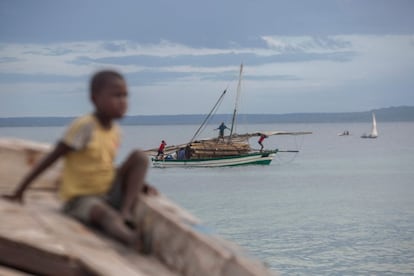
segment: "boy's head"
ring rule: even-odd
[[[90,82],[90,94],[91,100],[95,107],[97,112],[110,118],[115,119],[123,117],[127,109],[127,99],[128,93],[126,83],[124,77],[119,73],[115,71],[109,70],[103,70],[105,71],[100,71],[94,74]]]

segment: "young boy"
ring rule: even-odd
[[[117,169],[114,166],[115,155],[120,142],[119,127],[113,122],[125,114],[127,107],[127,86],[123,76],[114,71],[100,71],[93,76],[90,83],[90,96],[95,109],[94,113],[80,117],[71,124],[64,136],[52,151],[26,176],[12,195],[4,195],[5,198],[23,203],[23,193],[32,181],[59,158],[64,156],[64,166],[59,194],[64,201],[64,212],[69,215],[85,223],[94,225],[99,227],[107,233],[124,243],[135,247],[139,250],[140,242],[137,232],[126,225],[132,220],[132,211],[140,192],[156,194],[156,189],[144,183],[148,165],[147,157],[143,153],[136,151],[130,154],[126,161]]]

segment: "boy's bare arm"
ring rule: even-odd
[[[60,141],[56,146],[52,152],[51,152],[39,163],[36,166],[22,181],[18,186],[18,187],[14,193],[9,195],[2,195],[3,198],[18,202],[23,204],[23,196],[24,192],[33,181],[45,170],[50,166],[59,158],[64,155],[73,150],[72,148],[65,144]]]

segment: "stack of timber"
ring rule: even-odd
[[[61,165],[57,164],[35,182],[27,192],[25,204],[21,205],[0,199],[0,275],[154,275],[197,275],[238,276],[273,275],[261,262],[250,258],[238,247],[205,230],[199,220],[161,195],[157,196],[141,196],[139,203],[134,211],[135,220],[144,238],[146,255],[139,254],[92,229],[60,213],[61,203],[56,196],[56,189],[59,179]],[[14,190],[18,182],[50,148],[50,146],[26,141],[0,139],[0,193],[8,193]]]
[[[191,158],[194,159],[211,158],[220,157],[241,155],[249,153],[251,149],[249,144],[246,142],[230,142],[226,140],[222,139],[216,139],[212,140],[203,140],[192,142],[190,145],[192,151],[191,154]]]

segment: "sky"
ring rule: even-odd
[[[207,114],[225,88],[229,90],[218,113],[231,113],[235,101],[240,63],[244,63],[240,108],[240,113],[268,113],[337,112],[365,111],[377,108],[414,104],[414,0],[288,0],[230,0],[226,1],[170,0],[134,1],[81,0],[65,1],[0,0],[0,117],[47,116],[77,116],[94,110],[89,101],[88,83],[92,74],[98,70],[115,69],[125,75],[129,89],[129,115]]]

